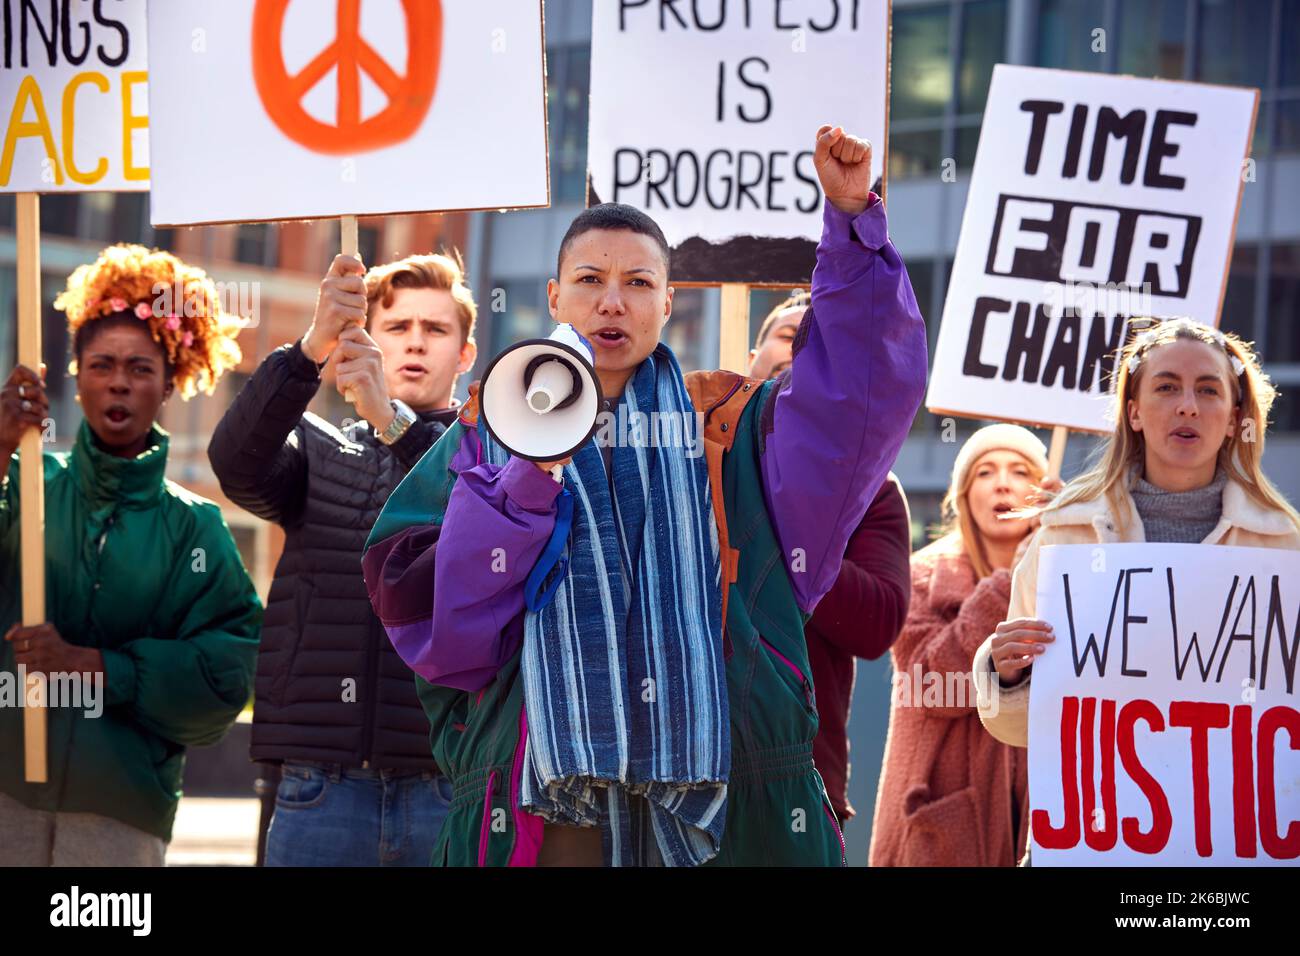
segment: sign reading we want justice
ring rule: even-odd
[[[1041,551],[1036,614],[1052,624],[1057,638],[1034,663],[1030,687],[1028,756],[1033,865],[1296,865],[1300,851],[1300,554],[1278,549],[1173,544],[1054,545]]]
[[[1130,318],[1184,316],[1217,326],[1259,91],[1249,89],[999,65],[994,70],[937,347],[927,406],[932,412],[1108,432],[1110,372]]]

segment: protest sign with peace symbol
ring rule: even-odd
[[[404,72],[400,74],[360,35],[361,0],[337,0],[336,38],[299,71],[291,75],[286,66],[283,51],[285,19],[290,0],[257,0],[253,15],[252,62],[257,90],[269,117],[285,135],[312,151],[331,154],[351,154],[393,145],[408,138],[422,124],[434,96],[438,76],[442,34],[441,0],[401,0],[405,21],[407,52]],[[303,97],[333,69],[337,81],[336,121],[333,125],[317,119],[304,110]],[[387,107],[365,120],[361,115],[361,78],[364,71],[388,98]]]
[[[151,182],[150,219],[154,226],[545,206],[549,200],[546,126],[544,44],[541,0],[494,0],[490,3],[427,0],[176,0],[147,6]],[[509,148],[484,148],[501,142],[507,130]]]

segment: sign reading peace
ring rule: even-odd
[[[252,65],[256,89],[271,121],[290,139],[312,151],[328,154],[348,154],[387,147],[407,139],[420,127],[432,102],[438,78],[442,41],[442,12],[440,0],[400,0],[405,15],[407,60],[401,75],[360,35],[360,0],[337,0],[337,37],[293,76],[288,72],[283,55],[284,20],[290,0],[257,0],[252,23]],[[303,97],[334,68],[337,79],[336,122],[332,125],[312,117],[303,108]],[[389,99],[382,111],[363,121],[361,114],[361,75],[363,70]]]

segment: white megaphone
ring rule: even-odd
[[[603,398],[594,365],[594,349],[570,324],[560,324],[548,338],[527,340],[514,344],[496,356],[484,373],[478,395],[482,420],[494,440],[512,455],[534,461],[552,461],[572,456],[594,433]]]

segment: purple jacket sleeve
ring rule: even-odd
[[[888,238],[884,204],[874,197],[871,207],[853,217],[825,203],[824,228],[812,281],[811,312],[806,339],[794,357],[786,384],[774,398],[773,431],[765,440],[762,461],[765,494],[800,608],[809,613],[835,582],[848,541],[893,464],[923,398],[927,364],[926,331],[901,257]]]
[[[483,462],[461,472],[450,496],[435,556],[433,608],[429,633],[413,636],[405,648],[389,630],[397,649],[410,666],[429,682],[473,691],[489,682],[514,650],[500,639],[508,624],[524,608],[524,584],[553,530],[560,485],[527,460],[511,459],[503,468]]]

